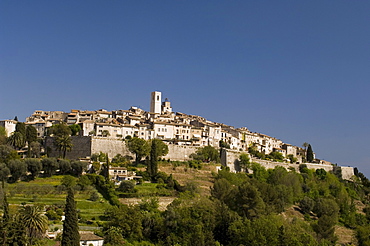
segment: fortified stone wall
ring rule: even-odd
[[[226,149],[221,149],[221,163],[224,167],[225,166],[229,167],[230,171],[233,172],[237,172],[241,171],[239,160],[240,155],[242,152],[234,150]]]
[[[196,152],[199,147],[191,146],[186,146],[176,145],[170,144],[169,146],[168,144],[169,152],[166,156],[165,156],[161,158],[169,159],[173,161],[185,161],[190,160],[190,156],[191,154]]]
[[[73,146],[71,151],[67,151],[66,154],[66,158],[69,159],[77,159],[81,157],[84,157],[91,156],[91,137],[76,136],[72,136],[74,137],[71,137]],[[46,137],[45,140],[45,148],[47,152],[50,157],[60,157],[63,155],[60,151],[55,148],[54,142],[54,138],[52,137]]]
[[[134,156],[128,149],[124,141],[117,139],[102,137],[79,136],[75,136],[71,138],[73,146],[72,151],[66,153],[66,158],[71,159],[76,159],[88,157],[95,153],[108,153],[109,158],[112,158],[118,154]],[[162,158],[177,161],[185,161],[190,160],[190,155],[196,152],[199,147],[191,146],[185,146],[169,144],[169,153]],[[234,150],[222,149],[221,152],[221,164],[230,168],[230,172],[237,172],[241,171],[239,163],[239,157],[242,152]],[[274,162],[252,158],[251,161],[258,163],[265,167],[267,169],[272,169],[277,166],[281,166],[287,169],[293,168],[299,173],[299,165],[297,164]],[[53,143],[53,137],[47,137],[45,140],[45,146],[49,151],[49,156],[54,157],[58,157],[62,156],[62,153],[56,149]],[[318,169],[322,168],[328,172],[334,170],[332,165],[305,163],[309,169]],[[350,179],[354,174],[354,167],[341,167],[342,175],[343,179]]]
[[[120,154],[123,156],[128,155],[133,156],[126,146],[125,141],[124,141],[117,139],[110,138],[104,137],[92,137],[91,152],[92,154],[97,153],[104,152],[102,153],[107,153],[110,159],[114,157],[118,154]]]
[[[352,178],[355,174],[354,172],[354,168],[352,167],[341,167],[342,171],[342,178],[348,180]]]

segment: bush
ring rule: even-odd
[[[118,188],[117,189],[118,191],[123,192],[131,193],[135,193],[135,185],[133,181],[121,181],[121,182]]]
[[[308,197],[304,197],[300,202],[299,206],[302,211],[302,212],[307,213],[307,214],[311,212],[315,205],[315,201],[312,199]]]
[[[52,210],[48,210],[45,214],[49,220],[56,220],[60,221],[62,217],[59,215],[58,214],[56,211]]]
[[[202,167],[201,161],[199,160],[189,160],[188,162],[188,166],[191,168],[197,169],[201,169]]]
[[[99,196],[97,192],[95,191],[90,195],[89,200],[91,201],[95,201],[99,200]]]

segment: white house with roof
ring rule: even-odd
[[[174,125],[174,139],[179,140],[185,142],[190,142],[191,138],[191,125],[178,123]]]
[[[92,232],[80,232],[80,246],[103,246],[104,242],[104,240],[103,238],[96,235]]]
[[[132,171],[128,171],[127,168],[121,167],[114,167],[110,166],[108,172],[110,179],[114,181],[116,185],[119,185],[121,181],[125,181],[138,179],[143,178],[140,176],[136,176],[136,172]]]
[[[97,136],[109,136],[115,138],[122,138],[123,136],[122,127],[120,124],[108,123],[95,123],[95,127],[96,135]],[[110,133],[107,135],[106,134],[108,132]]]
[[[155,121],[152,125],[153,126],[154,138],[157,138],[163,140],[167,140],[167,141],[171,140],[175,138],[175,127],[173,123],[159,121]]]

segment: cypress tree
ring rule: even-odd
[[[314,156],[312,148],[310,144],[309,143],[307,150],[307,155],[306,159],[307,157],[307,162],[311,163],[314,159]]]
[[[154,181],[156,174],[157,176],[158,168],[158,160],[157,145],[157,141],[153,140],[151,144],[150,158],[149,162],[148,171],[150,176]]]
[[[2,180],[3,201],[3,212],[1,228],[0,227],[1,235],[1,240],[3,245],[6,245],[7,240],[7,234],[10,217],[9,213],[9,209],[6,194],[4,187],[4,180]]]
[[[63,231],[61,245],[64,246],[79,246],[80,244],[80,238],[78,224],[78,219],[77,215],[76,204],[74,198],[74,194],[72,188],[68,188],[68,193],[66,199],[65,215],[65,219],[63,223]]]

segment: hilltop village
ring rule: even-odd
[[[291,156],[295,157],[298,163],[302,162],[304,157],[305,149],[285,143],[279,139],[259,133],[249,131],[247,128],[237,128],[227,125],[210,121],[200,116],[186,114],[173,111],[170,101],[166,99],[162,101],[162,92],[155,91],[151,93],[150,106],[150,112],[145,111],[137,107],[132,107],[128,110],[121,110],[109,111],[102,109],[94,111],[82,110],[72,110],[68,113],[60,111],[48,111],[36,110],[31,116],[26,118],[26,125],[33,125],[37,130],[37,134],[40,139],[47,135],[47,131],[52,125],[64,122],[68,125],[76,124],[80,125],[82,130],[78,135],[83,136],[98,137],[123,140],[129,136],[134,137],[138,137],[147,140],[156,138],[162,140],[168,144],[183,146],[190,146],[201,147],[209,145],[218,148],[221,144],[232,150],[241,151],[248,151],[248,148],[252,146],[260,152],[267,154],[274,152],[280,152],[284,157]],[[0,121],[0,125],[6,128],[9,137],[15,130],[16,121],[12,120]]]
[[[155,139],[160,139],[168,145],[168,154],[163,159],[174,161],[190,161],[192,156],[200,147],[211,146],[220,150],[220,157],[221,165],[229,167],[232,172],[242,171],[238,161],[241,153],[249,153],[252,161],[260,164],[267,168],[273,168],[277,166],[282,166],[288,169],[292,168],[298,171],[298,164],[306,164],[309,168],[316,169],[322,168],[329,172],[336,168],[332,163],[314,158],[309,164],[305,159],[306,149],[286,143],[276,138],[263,134],[249,131],[246,127],[238,128],[220,123],[210,121],[200,116],[186,114],[173,111],[169,99],[162,100],[162,92],[153,91],[150,98],[150,112],[146,111],[137,107],[132,107],[128,110],[121,110],[109,111],[102,109],[94,111],[80,110],[72,110],[68,113],[61,111],[47,111],[37,110],[30,116],[26,118],[26,125],[32,126],[36,129],[38,138],[42,140],[42,148],[44,153],[51,157],[61,157],[61,152],[56,147],[52,134],[48,130],[54,125],[64,123],[70,126],[80,126],[77,135],[71,137],[73,147],[62,155],[71,160],[78,160],[90,161],[93,154],[106,153],[110,159],[118,155],[135,157],[129,150],[125,139],[136,137],[146,140]],[[17,120],[2,120],[0,125],[5,128],[7,137],[12,136],[16,129]],[[340,167],[344,178],[350,180],[354,173],[353,167]],[[268,156],[274,155],[276,151],[284,158],[278,162],[273,162],[272,159],[264,158],[255,155],[255,153]],[[27,147],[18,150],[19,154],[26,153]]]

